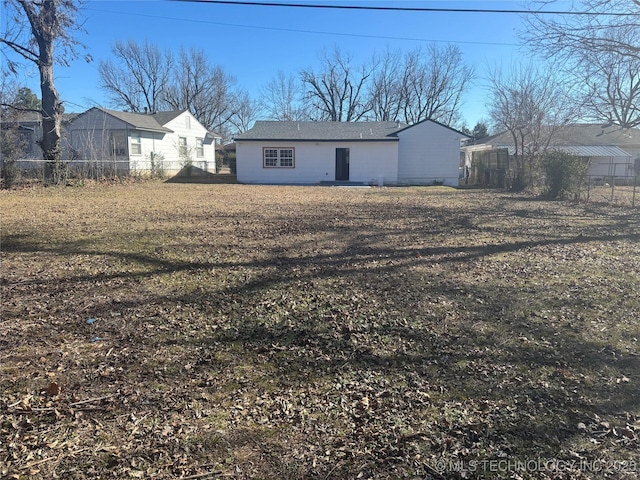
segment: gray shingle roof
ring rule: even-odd
[[[615,145],[620,147],[640,144],[640,129],[624,129],[618,126],[613,126],[604,128],[600,125],[596,124],[579,124],[575,125],[568,125],[562,128],[558,133],[557,140],[554,139],[553,143],[567,145]]]
[[[146,114],[127,112],[123,112],[114,110],[110,110],[96,107],[98,109],[114,117],[119,119],[128,124],[133,128],[140,130],[160,132],[171,132],[173,131],[163,126],[168,120],[164,121],[164,117],[160,116],[163,112],[152,114]],[[158,121],[163,119],[164,123]],[[171,119],[175,118],[175,114]],[[169,113],[176,113],[174,112],[166,112]]]
[[[185,112],[185,110],[172,110],[174,111],[169,111],[157,112],[150,115],[157,120],[160,125],[165,125],[169,122]]]
[[[253,127],[245,133],[235,136],[235,140],[276,140],[319,141],[347,140],[352,141],[397,141],[398,137],[392,135],[405,126],[394,122],[324,122],[302,121],[298,122],[292,121],[256,121]]]
[[[561,127],[554,135],[552,139],[552,145],[559,146],[565,145],[569,146],[586,145],[613,145],[622,147],[640,144],[640,129],[624,129],[617,126],[613,126],[604,128],[598,124],[573,124]],[[475,145],[483,145],[506,146],[514,144],[511,136],[507,131],[499,134],[483,139],[475,143]]]

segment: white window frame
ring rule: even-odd
[[[189,115],[186,115],[185,118],[185,126],[187,129],[191,129],[191,119]]]
[[[196,139],[196,157],[199,158],[204,158],[204,138],[198,137]]]
[[[142,147],[141,136],[140,132],[130,132],[131,151],[131,155],[142,155]]]
[[[295,168],[295,147],[263,147],[263,168]]]

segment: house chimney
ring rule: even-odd
[[[144,114],[147,114],[148,113],[148,109],[145,105],[144,110]]]

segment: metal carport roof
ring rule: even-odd
[[[549,149],[560,151],[573,155],[581,157],[631,157],[631,155],[617,146],[607,146],[595,145],[591,146],[581,145],[571,145],[569,146],[550,146]]]

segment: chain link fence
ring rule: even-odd
[[[588,203],[604,203],[635,207],[640,205],[640,177],[632,171],[628,175],[620,176],[598,176],[588,175],[579,190],[579,200]]]
[[[601,169],[603,173],[598,175],[590,174],[585,176],[580,183],[579,189],[574,200],[590,203],[604,203],[635,207],[640,205],[640,159],[631,162],[617,163],[607,162],[602,164]],[[507,148],[476,152],[473,152],[471,166],[464,171],[466,175],[460,183],[465,185],[500,188],[508,188],[510,176],[514,174],[509,168],[513,165]],[[539,171],[535,171],[534,186],[544,183],[544,175]]]
[[[57,172],[61,177],[70,180],[100,180],[130,177],[150,177],[165,178],[180,174],[185,175],[193,171],[194,176],[200,173],[215,173],[215,163],[206,161],[193,161],[187,166],[183,166],[175,162],[165,162],[159,159],[150,164],[151,169],[147,168],[137,168],[136,164],[126,159],[110,159],[106,160],[62,160],[62,172]],[[31,180],[44,182],[51,177],[51,163],[41,159],[21,159],[11,163],[11,168],[16,170],[18,177],[24,180]]]

